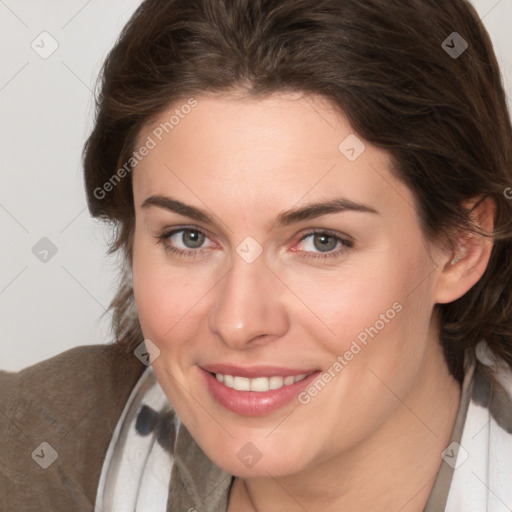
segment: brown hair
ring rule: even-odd
[[[442,342],[451,372],[461,379],[463,352],[484,338],[494,352],[512,365],[512,202],[504,194],[512,184],[512,132],[498,66],[488,35],[472,6],[465,0],[145,0],[124,28],[103,66],[95,126],[84,148],[84,171],[90,214],[111,222],[115,229],[109,253],[122,249],[125,263],[118,292],[111,304],[115,341],[124,350],[132,351],[143,339],[136,313],[130,275],[134,219],[134,208],[130,176],[119,179],[119,169],[131,161],[136,139],[146,124],[178,101],[207,92],[224,92],[240,89],[253,96],[288,90],[321,95],[342,109],[356,133],[374,145],[389,151],[396,175],[413,191],[426,240],[437,241],[460,229],[474,229],[464,202],[490,196],[496,204],[494,243],[489,265],[480,281],[462,297],[452,303],[435,306],[440,318]],[[461,55],[450,54],[448,48],[463,49],[463,39],[469,45]]]

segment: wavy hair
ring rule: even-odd
[[[471,4],[464,0],[146,0],[141,4],[123,30],[105,62],[100,77],[95,124],[82,152],[89,213],[110,223],[114,229],[109,254],[120,250],[124,261],[119,278],[120,287],[110,305],[114,341],[122,351],[131,351],[144,339],[138,321],[131,280],[134,211],[131,178],[118,179],[123,165],[127,175],[138,135],[145,126],[176,102],[204,93],[241,90],[255,97],[278,91],[299,91],[319,95],[333,102],[344,112],[356,133],[391,156],[394,174],[412,190],[426,241],[440,241],[461,230],[476,230],[465,204],[477,198],[491,197],[496,205],[494,233],[479,233],[493,238],[493,247],[488,267],[478,283],[453,303],[435,305],[440,322],[440,338],[451,373],[461,380],[464,349],[473,349],[484,338],[493,352],[512,365],[512,130],[498,64],[488,35]]]

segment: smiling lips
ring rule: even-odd
[[[214,399],[225,408],[235,413],[250,416],[261,416],[276,411],[296,398],[301,391],[318,376],[319,370],[310,370],[273,367],[258,367],[244,368],[227,365],[213,365],[199,367],[205,379],[207,388]]]

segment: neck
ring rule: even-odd
[[[449,443],[460,400],[460,385],[449,373],[440,347],[425,354],[425,361],[415,387],[404,397],[397,397],[398,406],[383,425],[362,443],[315,466],[295,474],[277,478],[234,479],[228,510],[240,512],[316,511],[331,512],[342,510],[399,510],[403,512],[422,512],[426,504],[442,461],[441,454]]]

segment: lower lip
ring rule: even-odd
[[[204,376],[208,388],[211,394],[217,402],[227,409],[238,414],[256,417],[269,414],[278,410],[297,398],[298,394],[315,380],[320,372],[318,371],[311,374],[302,380],[293,384],[284,386],[278,389],[265,392],[247,391],[240,391],[227,387],[216,379],[216,376],[202,369],[200,369]]]

